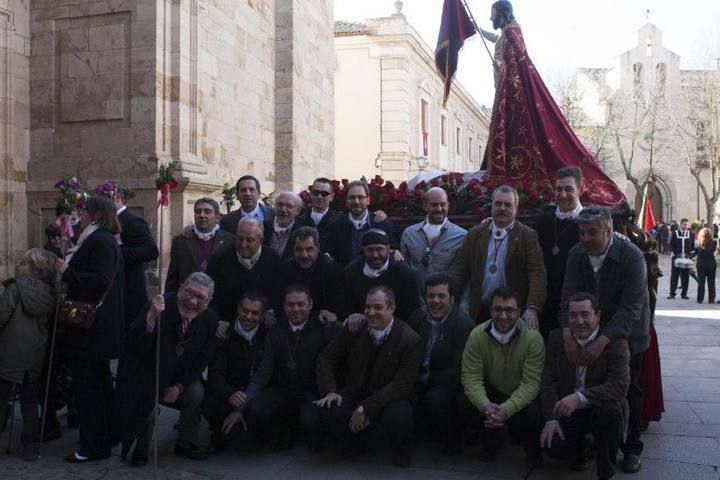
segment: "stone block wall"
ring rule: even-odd
[[[13,276],[15,262],[27,248],[27,231],[25,186],[29,153],[30,112],[29,77],[30,48],[29,19],[29,0],[0,0],[0,280]]]

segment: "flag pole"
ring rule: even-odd
[[[644,230],[644,221],[643,223],[644,218],[646,201],[648,192],[648,188],[649,184],[646,183],[645,187],[644,188],[642,199],[642,203],[641,205],[640,212],[637,219],[637,224],[640,228]]]
[[[154,480],[157,480],[158,476],[159,442],[159,425],[160,391],[159,387],[160,379],[160,357],[161,335],[161,319],[162,315],[157,317],[156,326],[156,341],[155,364],[155,398],[154,421],[154,445],[153,466]],[[158,293],[161,294],[162,290],[163,262],[163,250],[164,210],[165,206],[160,203],[159,206],[160,211],[159,215],[158,244],[159,253],[158,270]]]
[[[495,65],[495,60],[493,54],[492,54],[482,33],[483,30],[481,29],[474,18],[467,2],[467,0],[461,0],[470,20],[475,28],[476,31],[480,37],[485,48],[490,58],[493,65]]]

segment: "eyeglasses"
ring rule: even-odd
[[[186,287],[182,289],[182,290],[184,294],[196,300],[201,303],[204,303],[209,302],[210,299],[206,296],[195,291],[189,288]]]
[[[515,314],[518,310],[518,308],[512,307],[508,307],[494,306],[492,309],[493,312],[499,315],[503,314],[511,315]]]
[[[327,191],[314,190],[310,192],[313,194],[311,195],[323,197],[328,197],[332,193]]]

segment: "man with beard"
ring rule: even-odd
[[[320,238],[319,233],[315,228],[304,226],[294,231],[290,241],[293,253],[293,257],[282,262],[279,268],[278,277],[278,291],[284,291],[289,285],[300,284],[310,287],[313,302],[313,312],[317,314],[320,321],[324,323],[346,317],[344,270],[328,255],[320,253]]]
[[[547,276],[547,296],[543,309],[540,322],[540,331],[544,339],[548,338],[549,332],[559,327],[558,319],[561,289],[565,273],[565,269],[569,250],[579,242],[578,225],[574,222],[583,207],[579,200],[583,190],[583,180],[581,168],[573,166],[563,168],[557,171],[554,178],[554,187],[557,206],[555,210],[547,212],[541,216],[536,226]]]
[[[368,329],[353,331],[344,328],[336,339],[322,352],[317,363],[317,377],[321,398],[315,402],[321,411],[323,425],[327,426],[332,437],[344,440],[349,456],[361,454],[364,433],[369,429],[384,432],[391,442],[393,463],[400,468],[410,466],[409,444],[414,427],[412,408],[413,390],[421,360],[423,347],[421,338],[405,323],[394,317],[396,302],[392,290],[384,286],[375,286],[368,291],[364,311]]]
[[[240,204],[239,208],[223,216],[220,222],[220,228],[234,235],[237,230],[237,223],[242,218],[249,217],[257,219],[262,223],[267,222],[272,222],[275,213],[272,207],[264,206],[259,203],[261,192],[260,183],[258,179],[251,175],[244,175],[237,180],[236,185],[236,197]]]
[[[344,273],[345,283],[347,287],[347,313],[358,313],[364,310],[367,293],[374,286],[385,285],[393,291],[397,300],[397,308],[394,312],[395,316],[403,321],[407,321],[412,313],[421,306],[420,297],[420,282],[417,272],[404,262],[398,262],[390,254],[390,238],[382,229],[371,229],[362,236],[362,256],[345,267]]]
[[[228,245],[214,253],[208,262],[207,273],[215,280],[216,288],[211,306],[219,315],[222,322],[234,322],[236,315],[237,307],[240,298],[244,292],[252,290],[259,290],[267,297],[271,307],[277,303],[277,291],[276,287],[277,271],[280,261],[278,255],[270,249],[263,247],[263,224],[254,218],[246,217],[238,221],[235,245]]]
[[[538,316],[544,304],[547,291],[546,274],[537,234],[535,231],[516,220],[519,197],[517,191],[511,187],[503,185],[493,191],[491,208],[492,222],[483,223],[471,229],[448,273],[456,284],[456,291],[462,291],[468,282],[470,286],[470,315],[478,324],[486,321],[490,315],[489,308],[492,292],[502,286],[511,286],[518,296],[519,306],[524,311],[522,318],[529,329],[538,329]]]
[[[579,226],[580,243],[570,250],[563,287],[560,314],[560,323],[563,329],[563,341],[565,353],[570,363],[587,367],[604,352],[612,341],[621,338],[628,339],[630,351],[630,384],[627,394],[629,409],[629,421],[626,439],[621,448],[624,454],[622,470],[627,473],[635,473],[641,469],[640,455],[643,449],[641,438],[642,387],[641,383],[644,355],[650,343],[649,336],[650,311],[646,262],[642,252],[626,237],[613,233],[613,223],[609,209],[598,207],[584,208],[576,219]],[[568,321],[568,306],[570,298],[577,292],[587,292],[597,296],[604,312],[601,321],[602,331],[587,347],[581,349],[573,337]]]
[[[201,271],[190,275],[180,287],[178,292],[154,297],[146,313],[140,315],[132,324],[126,336],[125,354],[118,369],[118,400],[115,413],[120,417],[117,424],[122,428],[123,459],[127,454],[134,440],[138,440],[132,456],[132,466],[147,465],[149,444],[153,434],[154,422],[155,368],[156,342],[160,341],[160,403],[180,410],[178,437],[173,454],[196,460],[206,459],[206,453],[198,447],[198,430],[204,393],[202,375],[212,355],[214,336],[217,326],[217,318],[215,313],[206,309],[213,295],[214,281]],[[158,323],[161,327],[158,340]]]
[[[379,229],[385,232],[392,244],[394,240],[392,222],[386,218],[382,221],[378,221],[377,215],[373,215],[368,209],[370,191],[366,183],[359,181],[352,181],[346,188],[346,201],[349,211],[346,215],[341,216],[334,224],[330,238],[328,251],[335,261],[343,266],[360,257],[363,234],[371,229]],[[363,297],[361,304],[365,301]]]
[[[261,362],[267,329],[262,321],[264,316],[267,301],[262,293],[254,290],[242,294],[238,308],[238,315],[233,326],[227,333],[223,340],[218,341],[215,358],[210,365],[208,371],[207,392],[203,406],[203,414],[208,421],[212,432],[211,447],[215,453],[220,450],[229,442],[235,443],[243,437],[242,426],[246,429],[248,425],[237,425],[226,429],[225,421],[234,410],[241,405],[245,390]]]
[[[467,234],[466,230],[449,221],[448,216],[448,200],[447,193],[442,188],[434,187],[425,192],[423,205],[427,215],[424,221],[407,227],[402,234],[400,245],[400,250],[405,260],[420,273],[422,282],[426,277],[436,273],[445,273],[451,265]]]
[[[323,326],[311,312],[313,303],[308,287],[293,284],[284,291],[283,306],[286,321],[281,321],[267,335],[262,360],[247,389],[239,395],[239,406],[225,421],[224,430],[232,429],[235,424],[246,421],[251,432],[271,432],[274,440],[274,450],[281,451],[289,449],[293,444],[295,421],[299,415],[300,424],[309,436],[309,448],[313,451],[318,451],[321,440],[319,433],[319,413],[311,403],[318,398],[316,374],[316,358],[341,328],[337,322],[330,322]]]
[[[434,438],[439,438],[443,443],[443,452],[448,455],[459,453],[462,449],[462,430],[457,408],[458,397],[463,394],[460,378],[462,357],[467,338],[475,325],[466,312],[456,306],[451,288],[449,275],[438,273],[428,276],[425,282],[425,307],[418,310],[413,314],[408,323],[422,337],[424,350],[417,386],[420,411],[423,417],[428,419]]]
[[[282,261],[292,257],[293,249],[289,240],[293,232],[297,229],[303,226],[302,221],[297,218],[302,208],[302,200],[299,195],[292,192],[281,192],[276,196],[275,203],[275,217],[273,221],[264,223],[264,245],[276,252]]]
[[[218,221],[220,214],[218,203],[213,198],[205,197],[197,200],[194,205],[194,222],[188,235],[183,234],[176,236],[173,240],[170,255],[170,262],[165,284],[165,292],[177,291],[180,284],[193,272],[206,270],[208,260],[213,253],[226,245],[231,245],[234,240],[233,235],[219,228]]]

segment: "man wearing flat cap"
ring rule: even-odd
[[[362,238],[362,256],[346,266],[344,272],[348,295],[348,312],[353,313],[359,313],[363,312],[368,291],[375,286],[384,285],[392,289],[396,297],[396,304],[395,317],[405,322],[415,310],[421,306],[420,295],[421,290],[418,273],[404,262],[396,262],[390,252],[390,238],[385,231],[373,228],[367,231]]]

